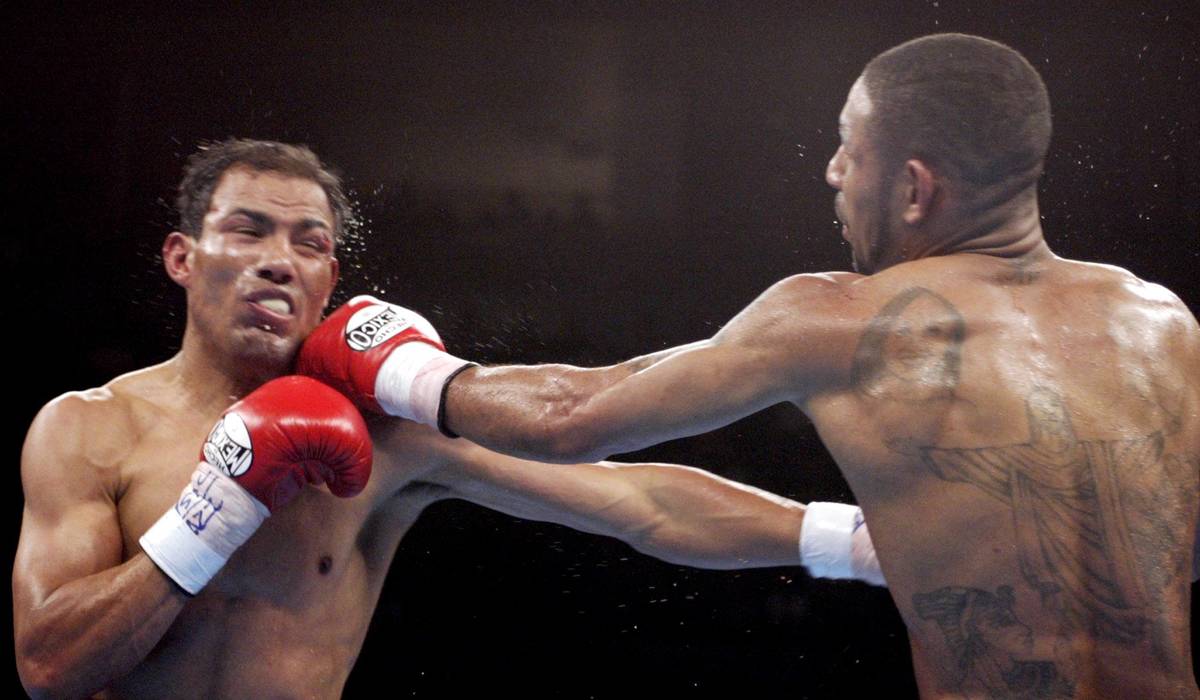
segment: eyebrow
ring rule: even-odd
[[[231,212],[228,218],[240,215],[249,218],[255,226],[264,228],[272,226],[275,223],[271,217],[261,212],[244,208],[237,208]],[[303,219],[298,223],[303,230],[322,229],[327,231],[331,230],[330,224],[320,219],[308,217]]]
[[[264,227],[269,227],[273,222],[271,218],[264,213],[244,208],[238,208],[231,212],[227,219],[237,216],[243,216],[250,219],[255,226]]]

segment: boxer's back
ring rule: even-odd
[[[810,399],[805,406],[864,507],[891,589],[910,630],[919,682],[925,694],[1142,697],[1195,696],[1188,637],[1190,565],[1197,511],[1197,447],[1200,443],[1200,369],[1196,321],[1173,295],[1117,269],[1054,259],[1027,266],[981,255],[957,255],[910,263],[853,283],[855,304],[869,310],[841,386]]]

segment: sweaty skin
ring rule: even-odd
[[[330,210],[321,187],[310,181],[237,166],[223,174],[198,239],[172,233],[163,249],[168,274],[188,290],[188,324],[181,352],[166,363],[116,378],[103,387],[64,395],[44,407],[30,429],[21,460],[26,506],[13,578],[17,663],[25,688],[36,697],[189,698],[338,697],[359,651],[397,544],[427,505],[444,498],[464,498],[515,515],[561,523],[586,531],[618,537],[641,551],[675,562],[719,569],[798,564],[797,539],[804,513],[802,505],[692,469],[671,465],[582,464],[571,470],[505,457],[410,422],[382,418],[370,426],[375,448],[374,473],[363,494],[345,500],[311,486],[271,516],[200,593],[191,599],[142,554],[137,538],[174,503],[196,464],[201,443],[226,407],[265,380],[288,371],[299,343],[318,321],[336,279]]]
[[[1193,316],[1173,293],[1114,267],[1058,259],[1043,242],[1034,191],[1025,193],[984,219],[962,216],[953,183],[940,182],[921,161],[908,160],[886,189],[877,157],[862,128],[873,107],[859,80],[842,115],[843,142],[827,170],[858,270],[874,274],[833,273],[790,277],[774,285],[712,337],[644,367],[635,362],[593,370],[561,366],[470,368],[451,383],[445,408],[449,429],[496,450],[559,462],[595,459],[716,428],[778,402],[791,402],[805,411],[846,477],[867,517],[891,593],[908,627],[922,697],[1198,697],[1189,648],[1189,594],[1197,518],[1200,453],[1200,331]]]

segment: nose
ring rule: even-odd
[[[274,235],[268,237],[260,249],[262,256],[257,267],[257,276],[277,284],[286,284],[292,281],[296,275],[296,268],[294,258],[295,252],[287,236]]]
[[[826,171],[826,180],[829,185],[835,189],[841,190],[842,186],[844,171],[844,146],[839,146],[837,150],[828,163]]]

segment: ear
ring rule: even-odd
[[[922,160],[910,159],[904,165],[903,181],[906,189],[902,212],[902,220],[909,225],[916,225],[928,219],[932,211],[940,185],[932,170]]]
[[[192,237],[181,232],[176,231],[169,234],[164,241],[162,249],[162,256],[164,267],[168,275],[174,282],[187,289],[192,269],[192,261],[191,254],[197,242]]]
[[[330,271],[331,277],[330,282],[329,291],[325,298],[324,304],[327,306],[334,290],[339,280],[340,269],[340,265],[337,258],[331,258],[330,263]]]

